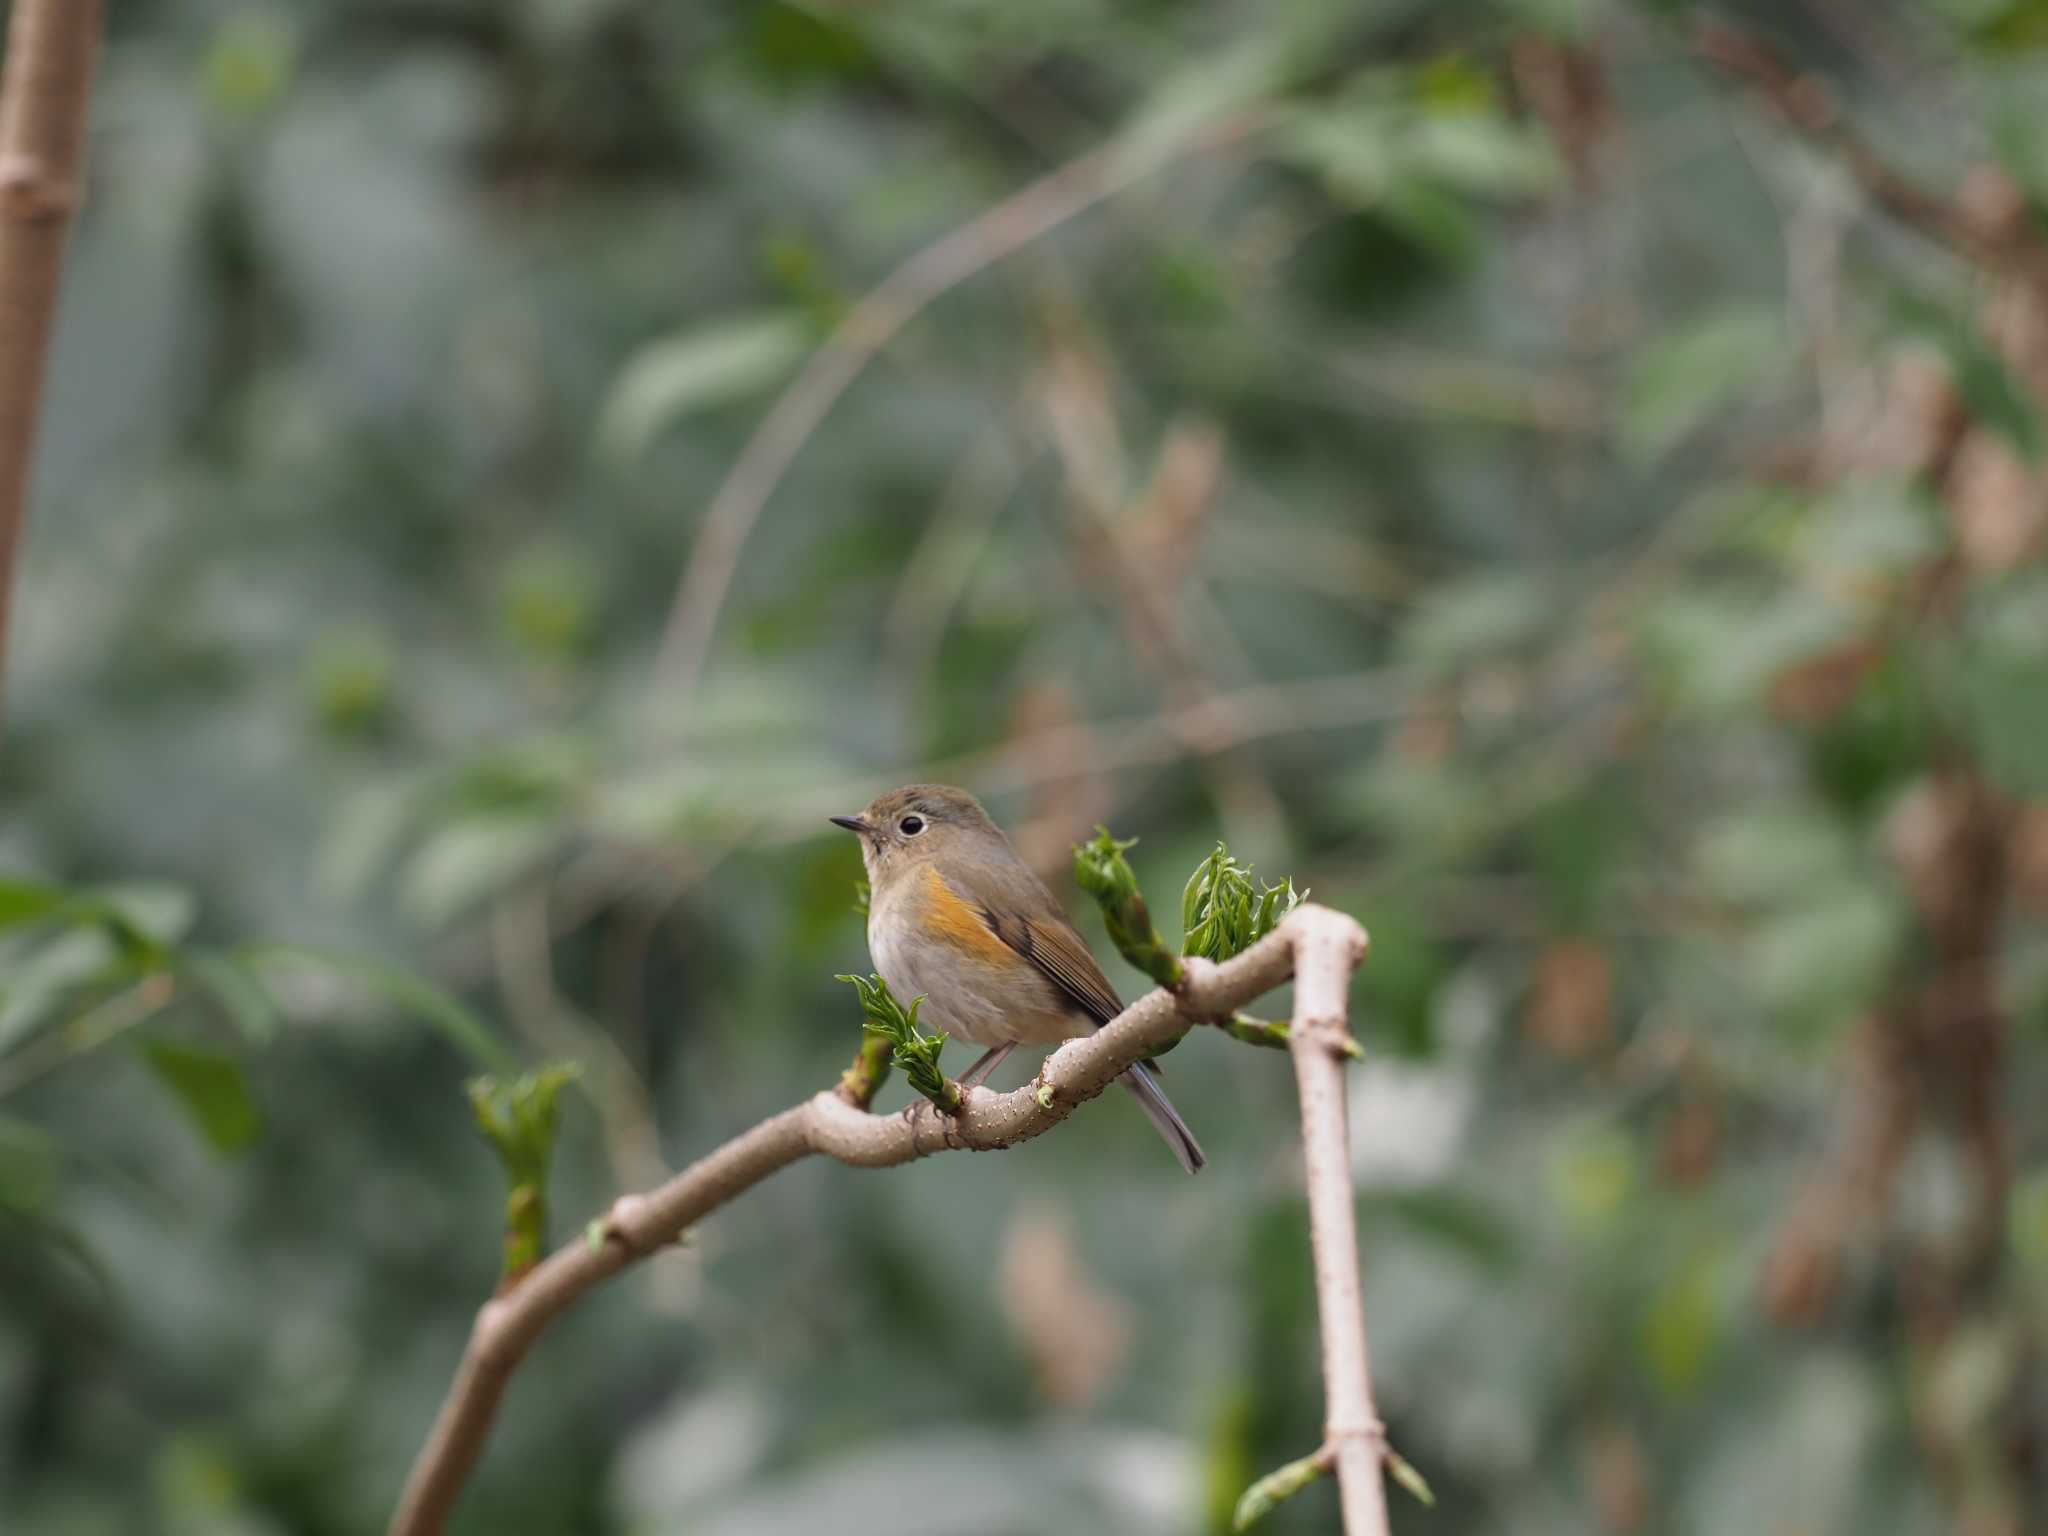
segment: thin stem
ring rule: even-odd
[[[1296,999],[1289,1044],[1297,1080],[1326,1396],[1325,1446],[1334,1454],[1345,1536],[1389,1536],[1382,1472],[1383,1429],[1373,1403],[1362,1302],[1345,1100],[1344,1063],[1348,1053],[1347,994],[1350,969],[1364,958],[1364,932],[1320,924],[1302,933],[1297,957]]]
[[[58,296],[66,230],[80,195],[90,88],[101,35],[100,0],[15,0],[8,32],[4,78],[0,78],[0,662],[4,662],[15,560],[23,526],[49,339]]]
[[[667,617],[656,674],[663,697],[687,704],[701,671],[745,541],[802,448],[855,378],[929,304],[961,283],[1185,153],[1214,149],[1242,138],[1256,120],[1249,114],[1214,123],[1175,146],[1136,146],[1116,138],[1045,175],[912,255],[856,304],[763,419],[708,507]]]

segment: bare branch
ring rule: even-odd
[[[958,1113],[946,1115],[922,1098],[892,1116],[871,1115],[860,1101],[871,1079],[821,1093],[741,1133],[649,1194],[623,1197],[592,1230],[597,1236],[560,1248],[510,1292],[482,1307],[453,1385],[404,1490],[389,1536],[431,1536],[443,1526],[482,1449],[506,1386],[527,1351],[553,1319],[597,1284],[675,1240],[683,1230],[791,1163],[814,1152],[862,1168],[894,1166],[945,1150],[1004,1148],[1045,1133],[1164,1042],[1196,1023],[1227,1019],[1242,1005],[1294,976],[1298,979],[1293,1048],[1303,1095],[1319,1300],[1324,1309],[1324,1355],[1330,1395],[1330,1435],[1344,1487],[1347,1536],[1385,1536],[1376,1433],[1365,1361],[1338,1054],[1347,1035],[1344,1008],[1351,970],[1365,956],[1366,935],[1351,917],[1305,904],[1263,940],[1221,965],[1190,958],[1178,993],[1153,990],[1092,1036],[1069,1042],[1046,1059],[1035,1081],[1004,1095],[972,1087]],[[1359,1517],[1380,1508],[1377,1524]]]
[[[23,525],[48,342],[57,301],[66,229],[80,197],[90,87],[101,34],[100,0],[15,0],[8,32],[4,79],[0,84],[0,660],[4,660],[14,565]]]
[[[1706,62],[1755,88],[1785,122],[1835,155],[1870,199],[1904,225],[1990,270],[2006,270],[2048,282],[2048,255],[2020,217],[1985,217],[1960,199],[1953,201],[1923,186],[1891,164],[1849,123],[1827,85],[1818,77],[1795,68],[1762,40],[1727,21],[1709,18],[1693,24],[1692,47]]]
[[[1301,928],[1297,939],[1295,1004],[1289,1039],[1301,1108],[1303,1145],[1326,1396],[1325,1447],[1334,1455],[1346,1536],[1386,1536],[1389,1529],[1381,1470],[1385,1436],[1372,1397],[1357,1249],[1343,1069],[1350,1047],[1346,997],[1351,969],[1364,958],[1365,936],[1362,929],[1321,922]]]

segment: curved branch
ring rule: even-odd
[[[1241,139],[1256,122],[1252,114],[1239,114],[1166,144],[1119,137],[1055,169],[912,255],[855,304],[758,425],[708,507],[671,604],[655,669],[662,694],[686,702],[695,687],[743,546],[762,511],[808,439],[857,376],[922,309],[953,288],[1184,153],[1213,149]]]
[[[1350,917],[1310,903],[1299,908],[1268,936],[1221,965],[1188,958],[1179,992],[1153,990],[1092,1036],[1068,1042],[1048,1057],[1035,1081],[1006,1094],[973,1087],[957,1115],[943,1115],[922,1098],[892,1116],[868,1114],[857,1091],[825,1091],[756,1125],[647,1194],[622,1197],[588,1240],[572,1241],[478,1313],[459,1371],[406,1484],[389,1536],[433,1536],[443,1525],[479,1457],[506,1386],[528,1350],[554,1317],[605,1279],[674,1241],[683,1230],[788,1165],[814,1152],[860,1167],[889,1167],[947,1150],[992,1150],[1040,1136],[1111,1084],[1124,1070],[1194,1024],[1226,1020],[1242,1005],[1297,975],[1297,1004],[1292,1036],[1298,1074],[1316,1079],[1317,1108],[1311,1116],[1307,1086],[1303,1098],[1320,1303],[1340,1314],[1324,1313],[1324,1353],[1348,1536],[1385,1536],[1385,1520],[1353,1523],[1354,1485],[1364,1489],[1343,1436],[1371,1417],[1341,1101],[1330,1107],[1320,1062],[1340,1069],[1349,976],[1367,950],[1364,930]],[[1348,1322],[1344,1289],[1322,1286],[1325,1266],[1341,1281],[1345,1244],[1350,1244]],[[1339,1179],[1342,1231],[1326,1208]],[[1377,1460],[1367,1467],[1373,1497],[1379,1488]],[[1360,1490],[1357,1508],[1370,1511]]]

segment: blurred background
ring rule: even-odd
[[[1394,1437],[1441,1503],[1395,1502],[1401,1532],[1972,1533],[2048,1530],[2048,568],[2047,6],[2039,0],[1805,0],[1730,8],[1771,54],[1675,5],[1595,0],[650,5],[641,0],[138,1],[112,8],[11,645],[0,788],[0,1528],[23,1534],[379,1532],[498,1266],[503,1183],[462,1092],[481,1064],[576,1059],[553,1182],[558,1232],[834,1078],[858,1040],[857,848],[822,819],[912,777],[979,791],[1136,994],[1066,872],[1072,842],[1108,822],[1164,915],[1214,840],[1368,924],[1352,1112],[1376,1383]],[[457,1529],[493,1533],[1208,1533],[1251,1478],[1314,1447],[1322,1410],[1292,1086],[1284,1058],[1198,1035],[1167,1065],[1213,1165],[1192,1181],[1115,1098],[1022,1149],[874,1174],[815,1161],[785,1173],[563,1319],[519,1376]],[[1274,1532],[1333,1529],[1327,1485],[1275,1513]]]

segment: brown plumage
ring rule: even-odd
[[[831,818],[860,834],[871,885],[868,940],[877,969],[898,998],[926,997],[921,1017],[937,1028],[1004,1053],[1020,1042],[1049,1043],[1087,1033],[1123,1011],[1119,996],[1045,884],[1023,863],[974,797],[948,785],[910,785],[877,797],[860,816]],[[1155,1067],[1143,1062],[1124,1077],[1190,1173],[1206,1159],[1157,1084]]]

